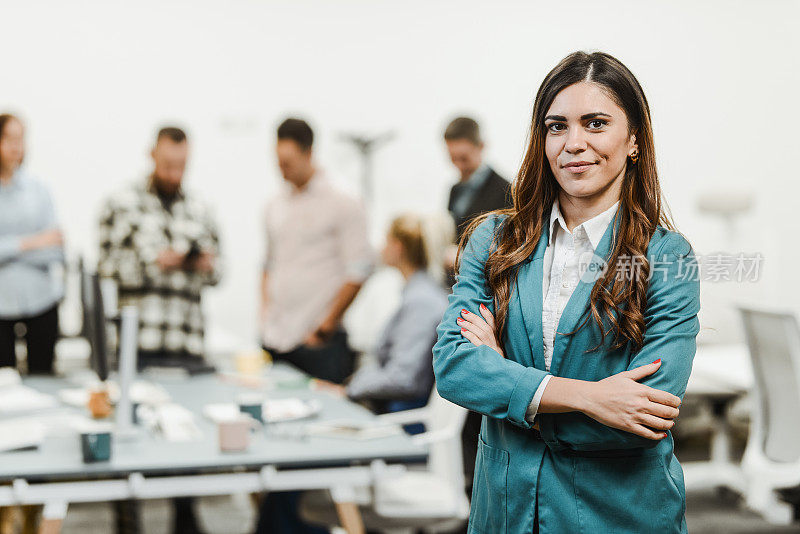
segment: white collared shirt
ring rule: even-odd
[[[577,226],[570,233],[557,199],[553,202],[549,222],[549,240],[543,259],[543,301],[542,314],[544,355],[546,370],[550,370],[553,354],[556,328],[565,307],[568,301],[593,257],[596,249],[616,212],[619,201],[603,212]],[[526,419],[532,421],[538,410],[539,403],[547,384],[553,375],[548,375],[540,384],[526,413]]]

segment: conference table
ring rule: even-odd
[[[210,374],[192,377],[152,380],[167,391],[172,401],[190,410],[201,437],[188,441],[169,441],[142,428],[131,435],[113,437],[110,461],[84,464],[78,433],[61,432],[49,435],[37,449],[0,453],[0,506],[43,505],[44,509],[40,532],[58,532],[70,503],[191,496],[202,496],[276,491],[330,489],[343,528],[350,534],[365,531],[354,497],[356,487],[369,487],[381,478],[401,473],[407,464],[426,462],[427,446],[416,444],[403,432],[366,439],[313,434],[302,430],[315,422],[342,420],[379,425],[377,417],[364,408],[343,398],[310,389],[306,376],[287,366],[277,363],[260,379],[243,381],[224,374]],[[208,403],[235,403],[238,395],[255,391],[263,393],[267,399],[292,398],[316,401],[321,410],[311,419],[263,425],[255,433],[248,449],[242,452],[220,452],[216,424],[201,414]],[[42,392],[56,394],[59,390],[75,386],[63,377],[32,377],[24,380],[24,384]],[[61,405],[53,416],[63,413],[66,418],[82,410]]]

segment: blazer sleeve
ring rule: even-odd
[[[648,386],[674,394],[682,399],[685,393],[696,349],[696,337],[699,331],[698,312],[700,308],[700,289],[698,263],[690,245],[680,234],[670,232],[664,237],[658,251],[651,260],[651,271],[645,315],[645,330],[643,347],[632,358],[627,369],[631,369],[648,364],[660,358],[663,362],[657,371],[639,382]],[[549,446],[557,451],[566,448],[576,450],[598,450],[654,447],[661,440],[653,440],[604,425],[580,412],[542,413],[537,415],[542,436]]]
[[[481,302],[494,312],[493,299],[488,291],[483,271],[500,217],[492,215],[476,228],[462,252],[460,267],[452,293],[448,296],[448,306],[437,329],[437,341],[433,349],[433,365],[437,389],[441,397],[466,408],[497,419],[503,419],[528,430],[533,424],[525,419],[526,412],[537,388],[548,372],[531,367],[527,367],[502,355],[485,345],[475,346],[461,334],[461,329],[456,320],[463,309],[478,314]]]

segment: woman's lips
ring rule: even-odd
[[[565,167],[565,169],[572,173],[577,174],[585,172],[587,170],[595,165],[596,164],[592,163],[590,164],[569,166]]]

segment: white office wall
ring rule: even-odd
[[[702,253],[724,250],[761,251],[765,256],[761,284],[704,284],[704,323],[710,340],[738,337],[735,319],[723,306],[739,298],[766,305],[793,306],[800,299],[797,206],[800,174],[794,162],[797,125],[793,109],[800,80],[797,61],[799,39],[794,27],[800,14],[797,2],[644,2],[290,1],[86,1],[0,2],[0,109],[22,114],[29,131],[28,169],[51,185],[72,253],[94,258],[98,207],[104,195],[149,171],[148,151],[157,126],[170,122],[186,126],[193,144],[187,185],[213,204],[222,230],[226,276],[220,287],[208,292],[207,307],[211,321],[244,337],[254,339],[258,270],[263,238],[259,225],[262,205],[280,181],[273,156],[274,128],[287,113],[308,117],[317,131],[319,162],[345,186],[357,191],[360,162],[352,147],[338,139],[341,132],[372,134],[393,130],[396,138],[377,153],[372,236],[378,246],[387,219],[401,209],[431,210],[443,207],[454,175],[440,141],[443,127],[455,113],[471,113],[481,121],[488,141],[487,159],[508,178],[514,175],[522,154],[534,95],[545,74],[566,54],[577,49],[610,51],[628,65],[643,85],[652,110],[662,184],[678,226]],[[721,221],[697,213],[697,195],[730,188],[752,192],[757,202],[755,212],[742,218],[736,241],[727,241]]]

